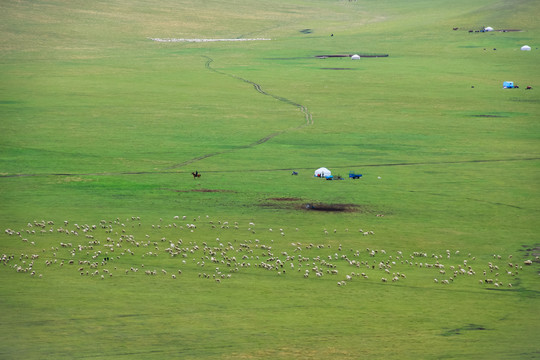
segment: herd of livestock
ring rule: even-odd
[[[263,271],[265,275],[281,279],[291,277],[329,281],[341,286],[351,283],[377,284],[407,282],[448,285],[460,283],[491,288],[511,288],[520,283],[520,273],[539,261],[533,251],[519,256],[492,254],[483,256],[447,249],[438,252],[387,250],[374,246],[377,242],[373,230],[355,229],[288,229],[257,226],[252,222],[236,222],[213,220],[208,216],[191,218],[176,216],[167,221],[162,219],[152,224],[146,224],[135,216],[122,221],[118,218],[110,221],[103,220],[93,225],[72,223],[65,221],[58,225],[53,221],[31,221],[22,229],[5,229],[2,241],[11,251],[0,254],[1,271],[12,271],[24,276],[46,279],[51,268],[62,268],[74,275],[91,278],[114,280],[117,276],[155,276],[178,281],[187,276],[214,280],[217,284],[232,279],[247,279],[256,271]]]

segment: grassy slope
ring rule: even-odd
[[[538,92],[500,90],[502,81],[511,79],[523,86],[538,84],[537,53],[516,51],[525,42],[534,47],[539,30],[532,14],[538,14],[538,6],[528,0],[510,9],[502,3],[364,2],[258,2],[255,11],[251,1],[190,3],[161,2],[159,7],[148,7],[145,2],[47,2],[6,3],[2,16],[1,147],[0,173],[7,174],[73,174],[69,176],[4,177],[1,184],[2,227],[23,228],[29,220],[47,218],[83,223],[141,214],[149,222],[179,214],[216,216],[244,224],[252,220],[262,227],[301,229],[301,233],[275,240],[278,251],[291,251],[289,241],[343,243],[345,248],[440,252],[448,248],[477,256],[485,264],[494,254],[513,255],[522,261],[521,245],[534,246],[538,205],[538,161],[523,160],[537,157]],[[485,291],[473,280],[443,288],[432,284],[432,274],[413,271],[407,282],[383,287],[376,272],[367,285],[352,283],[345,289],[336,287],[334,278],[304,280],[300,275],[280,279],[253,269],[220,286],[199,280],[191,266],[181,283],[171,284],[170,278],[116,277],[105,283],[57,268],[54,272],[40,264],[45,275],[42,283],[7,268],[0,273],[5,290],[0,305],[6,314],[1,353],[8,358],[65,358],[95,356],[105,358],[205,357],[358,358],[359,354],[374,357],[481,358],[535,356],[538,350],[534,324],[538,285],[534,271],[524,272],[515,291]],[[304,202],[361,203],[365,213],[318,214],[277,208],[284,204],[267,199],[292,196]],[[147,37],[272,37],[274,41],[253,43],[167,44],[150,42]],[[258,83],[265,91],[308,107],[315,122],[309,127],[298,108],[256,92],[251,85],[204,68],[208,56],[214,69]],[[311,178],[312,170],[322,164],[343,175],[353,168],[365,174],[362,181],[322,182]],[[313,59],[314,54],[349,53],[390,53],[388,58],[351,62],[344,59]],[[483,26],[527,29],[521,33],[468,34],[465,29]],[[2,253],[28,253],[28,247],[3,234]],[[376,230],[375,238],[340,233],[342,228]],[[288,131],[257,147],[245,146],[282,129]],[[223,153],[186,166],[176,166],[204,154]],[[200,188],[230,190],[222,193],[173,192]],[[171,270],[177,264],[161,258],[153,266]],[[193,181],[187,173],[197,169],[204,172],[200,181]],[[142,175],[87,175],[109,173],[150,172]],[[42,241],[47,248],[62,240],[54,237]],[[321,229],[341,229],[327,239]],[[291,178],[288,171],[264,170],[297,169],[301,175]],[[124,260],[119,268],[138,265],[138,261]],[[397,163],[420,163],[413,166],[373,166]],[[216,236],[204,231],[198,241]],[[353,68],[346,71],[322,70],[336,67]]]

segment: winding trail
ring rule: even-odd
[[[214,69],[211,64],[214,60],[207,56],[202,56],[207,59],[205,64],[205,68],[218,74],[230,77],[234,79],[239,80],[252,85],[256,91],[263,95],[269,96],[279,101],[297,108],[304,114],[305,119],[305,123],[295,127],[275,132],[268,135],[252,143],[242,146],[237,147],[233,149],[210,153],[202,155],[168,167],[164,168],[164,170],[169,170],[179,168],[207,158],[244,149],[251,148],[264,143],[281,134],[314,124],[313,117],[306,106],[297,103],[289,99],[266,92],[262,89],[261,85],[252,81],[238,76]]]
[[[204,56],[207,60],[205,67],[209,70],[222,75],[228,76],[241,81],[248,83],[252,85],[256,91],[264,95],[269,96],[277,100],[293,106],[298,108],[305,116],[305,124],[293,129],[296,129],[314,124],[312,115],[309,111],[308,108],[289,99],[269,93],[263,90],[260,85],[252,81],[243,78],[236,75],[230,74],[214,69],[209,65],[214,61],[210,57]],[[286,132],[284,131],[275,134]]]

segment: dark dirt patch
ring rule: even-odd
[[[312,57],[289,57],[287,58],[262,58],[265,60],[291,60],[308,59]]]
[[[472,117],[489,118],[501,118],[506,117],[508,116],[498,115],[482,114],[478,114],[480,115],[471,115]]]
[[[320,59],[333,58],[340,58],[351,57],[355,54],[333,54],[329,55],[317,55],[314,57]],[[387,57],[390,55],[388,54],[357,54],[362,58],[370,58]]]
[[[540,99],[530,99],[514,98],[509,99],[512,101],[518,102],[535,103],[539,103],[540,101]]]
[[[316,203],[312,203],[303,205],[303,209],[310,211],[335,212],[353,212],[357,210],[357,206],[353,204],[326,204],[322,203],[314,204]]]
[[[484,327],[485,326],[474,324],[469,324],[463,327],[449,330],[445,331],[440,335],[444,336],[450,336],[459,335],[464,331],[478,331],[489,330]]]
[[[360,213],[365,214],[376,214],[377,217],[383,217],[386,215],[391,215],[392,213],[387,211],[383,211],[380,209],[376,209],[369,205],[361,204],[339,204],[317,203],[304,203],[300,204],[295,204],[295,209],[300,210],[307,211],[330,212]]]
[[[160,190],[163,190],[175,192],[180,192],[184,193],[191,192],[195,192],[214,193],[232,193],[236,192],[231,190],[215,189],[197,189],[185,190],[181,190],[164,188]]]
[[[356,69],[350,68],[320,68],[323,70],[354,70]]]
[[[532,257],[533,264],[534,263],[540,264],[540,259],[536,259],[536,257],[540,256],[540,246],[537,244],[533,245],[522,245],[523,249],[517,250],[520,252],[524,253],[523,257],[527,259],[528,259]]]
[[[297,198],[274,198],[269,200],[273,200],[273,203],[263,203],[259,205],[262,207],[276,209],[308,211],[333,212],[350,212],[373,213],[376,211],[364,205],[348,204],[337,204],[315,203],[299,203]]]
[[[301,200],[300,198],[290,197],[277,197],[273,198],[268,198],[268,200],[279,201],[297,201]]]

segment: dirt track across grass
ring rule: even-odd
[[[334,58],[340,58],[351,57],[355,54],[334,54],[330,55],[316,55],[315,57],[319,59]],[[387,57],[390,55],[388,54],[357,54],[362,58],[374,58]]]
[[[35,177],[59,177],[82,176],[109,176],[132,175],[167,174],[181,174],[183,173],[191,175],[190,171],[154,170],[156,171],[142,171],[120,172],[103,172],[99,173],[95,172],[81,173],[38,173],[0,174],[0,178]],[[453,164],[478,163],[506,162],[523,161],[539,161],[540,157],[533,157],[531,158],[519,158],[497,159],[476,159],[455,161],[422,162],[400,163],[359,164],[341,164],[337,166],[342,167],[359,168],[366,167],[382,167],[405,166],[423,166],[430,165]],[[305,168],[294,167],[296,168],[282,168],[260,169],[242,170],[249,172],[272,172],[298,170],[307,170],[311,171],[313,167]],[[230,170],[214,170],[210,171],[205,171],[205,173],[217,173],[230,172]],[[208,157],[214,155],[211,154],[199,157],[201,158]]]
[[[205,68],[218,74],[228,76],[241,81],[251,84],[256,91],[263,95],[269,96],[281,102],[297,107],[304,115],[305,119],[305,123],[299,126],[272,133],[250,144],[236,148],[237,149],[226,150],[202,155],[185,161],[166,168],[165,170],[175,169],[207,158],[235,151],[241,149],[250,148],[264,143],[277,136],[286,132],[298,129],[307,126],[314,125],[313,117],[306,106],[297,103],[284,97],[269,93],[262,89],[261,85],[250,80],[231,74],[226,73],[215,69],[211,67],[211,63],[214,61],[212,58],[205,56],[207,60],[205,64]]]

